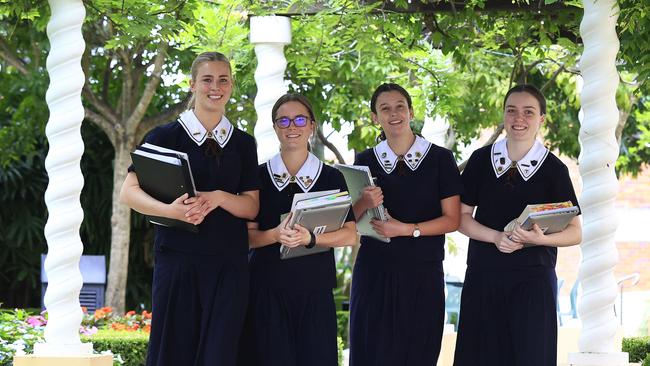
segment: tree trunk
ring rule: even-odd
[[[122,141],[116,141],[113,181],[112,210],[111,222],[112,226],[111,232],[112,238],[108,276],[108,284],[106,292],[106,305],[112,307],[115,314],[124,314],[125,310],[125,296],[127,279],[129,251],[130,231],[130,208],[126,205],[119,202],[119,195],[121,187],[127,173],[127,169],[130,164],[130,143]]]

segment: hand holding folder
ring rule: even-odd
[[[145,143],[130,154],[140,186],[147,194],[161,202],[169,204],[184,194],[188,194],[188,198],[196,196],[196,191],[188,157],[186,153],[162,147],[149,143]],[[176,227],[198,234],[198,227],[187,222],[165,217],[146,215],[150,222],[158,225]]]
[[[360,199],[364,188],[369,187],[375,187],[375,182],[367,166],[336,164],[335,166],[343,175],[350,191],[350,195],[353,203]],[[388,243],[390,239],[379,234],[374,230],[371,224],[372,219],[387,221],[383,204],[379,206],[369,209],[363,217],[356,222],[357,231],[362,235],[370,236],[378,240]]]
[[[316,235],[337,230],[343,226],[351,206],[351,199],[347,192],[341,192],[337,190],[327,191],[311,192],[294,195],[294,199],[292,204],[291,217],[288,221],[287,228],[293,228],[297,223]],[[318,247],[308,248],[301,246],[290,248],[283,245],[280,249],[281,258],[286,259],[328,251],[330,247]]]

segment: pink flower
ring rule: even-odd
[[[39,315],[40,316],[31,316],[27,318],[26,322],[33,327],[38,327],[46,325],[47,322],[45,318]]]
[[[89,328],[82,326],[81,326],[79,331],[81,332],[79,333],[86,335],[86,336],[90,336],[97,333],[98,332],[98,328],[94,326],[93,326]]]

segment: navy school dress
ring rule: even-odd
[[[470,239],[467,262],[468,266],[461,298],[458,335],[456,345],[454,366],[532,365],[548,366],[557,364],[557,322],[556,313],[557,281],[555,271],[557,249],[553,247],[539,246],[525,248],[509,254],[500,252],[494,244]],[[461,198],[463,203],[476,207],[475,218],[481,224],[500,231],[529,204],[570,201],[577,206],[577,200],[566,166],[537,140],[530,152],[510,169],[512,163],[507,155],[506,139],[489,146],[479,149],[472,154],[462,175],[464,192]]]
[[[337,344],[337,327],[336,312],[332,290],[337,285],[333,250],[285,260],[280,259],[280,243],[270,245],[252,250],[250,259],[251,289],[246,324],[240,347],[239,365],[272,366],[334,366],[338,365]],[[290,211],[294,194],[338,189],[347,192],[345,180],[339,171],[322,163],[317,157],[311,154],[298,172],[295,179],[291,178],[279,154],[259,167],[259,176],[261,181],[260,200],[260,211],[256,220],[260,230],[270,230],[280,224],[280,216]],[[345,222],[354,221],[354,213],[350,210]]]
[[[152,294],[153,298],[152,322],[147,361],[147,366],[180,365],[235,365],[239,338],[243,324],[248,295],[248,270],[247,266],[248,238],[245,220],[234,216],[221,208],[217,208],[207,215],[200,225],[198,234],[174,228],[155,225],[155,262]],[[254,139],[231,124],[225,116],[211,134],[223,150],[219,160],[205,154],[208,133],[191,111],[186,111],[174,122],[155,128],[145,138],[146,142],[188,153],[196,189],[200,191],[222,190],[234,194],[259,189],[256,148]]]
[[[444,322],[444,279],[442,263],[444,256],[445,235],[412,237],[394,237],[389,244],[362,235],[360,248],[353,272],[350,321],[350,366],[356,366],[428,366],[435,365],[439,354]],[[440,217],[442,213],[441,200],[461,193],[460,177],[452,152],[418,137],[401,162],[385,141],[357,155],[355,165],[367,165],[383,191],[385,207],[393,218],[408,223],[419,223]]]

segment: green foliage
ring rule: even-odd
[[[0,309],[0,366],[11,366],[14,355],[18,352],[32,353],[34,344],[43,341],[42,328],[37,327],[33,327],[26,322],[31,315],[24,310],[17,309],[13,310]]]
[[[642,361],[647,358],[647,356],[650,352],[650,337],[632,337],[628,338],[623,338],[622,345],[622,351],[629,353],[629,361],[633,363]]]
[[[643,361],[642,366],[650,366],[650,353],[648,353]]]
[[[323,9],[316,14],[292,16],[292,43],[284,49],[288,63],[286,75],[291,90],[303,93],[313,102],[318,122],[339,129],[347,122],[355,126],[348,138],[348,147],[358,151],[373,145],[380,129],[371,122],[368,102],[375,87],[390,80],[404,85],[413,96],[415,114],[414,129],[420,129],[425,117],[441,116],[451,123],[455,152],[486,129],[493,129],[501,123],[502,96],[513,83],[529,81],[543,88],[549,100],[544,134],[550,146],[574,158],[579,154],[577,112],[580,104],[575,89],[576,64],[581,50],[578,28],[582,14],[578,1],[562,2],[570,8],[557,12],[480,11],[488,3],[475,0],[459,12],[402,14],[380,10],[381,1],[370,5],[343,0],[250,2],[238,0],[202,1],[198,0],[174,1],[99,0],[84,2],[88,14],[82,29],[88,50],[82,61],[88,88],[112,111],[114,119],[126,118],[151,76],[150,66],[162,43],[169,42],[162,82],[145,114],[145,119],[156,117],[187,97],[189,65],[197,52],[216,49],[231,57],[236,85],[227,114],[247,131],[252,133],[256,119],[253,103],[257,91],[253,76],[257,64],[252,44],[248,41],[248,16],[286,12],[290,9]],[[43,161],[47,147],[43,133],[48,114],[43,101],[48,82],[44,66],[49,47],[45,29],[49,16],[47,1],[0,1],[0,121],[0,181],[2,188],[0,195],[0,244],[10,249],[0,253],[0,289],[8,288],[15,304],[34,305],[38,296],[38,254],[45,251],[42,229],[47,215],[41,196],[46,184]],[[641,0],[619,0],[622,71],[627,84],[618,91],[621,111],[630,113],[622,133],[618,172],[637,174],[650,159],[650,120],[647,82],[650,54],[643,29],[648,29],[649,2]],[[112,170],[113,141],[87,120],[81,130],[87,147],[81,166],[87,183],[81,196],[85,217],[81,230],[86,254],[110,254]],[[127,300],[128,307],[149,306],[152,262],[152,228],[141,215],[133,215]],[[342,296],[349,290],[349,268],[340,265],[338,279]],[[105,116],[90,97],[84,94],[86,110]],[[409,2],[399,0],[394,6],[408,7]],[[104,129],[107,134],[122,130]]]
[[[0,245],[3,249],[0,253],[0,297],[0,301],[10,306],[24,304],[25,299],[31,299],[28,303],[33,306],[41,303],[29,295],[40,289],[40,254],[45,252],[45,243],[43,229],[47,215],[43,196],[47,182],[47,177],[44,170],[44,145],[41,149],[23,158],[0,170],[0,223]]]
[[[617,170],[628,172],[635,176],[650,160],[650,98],[646,96],[639,102],[634,105],[629,116],[628,122],[625,126],[622,136],[620,155],[617,161]]]
[[[337,333],[343,344],[344,348],[349,348],[348,334],[349,332],[349,311],[343,311],[339,310],[341,311],[337,311]]]
[[[116,365],[131,366],[140,366],[145,364],[148,344],[149,334],[144,332],[129,332],[109,330],[101,330],[90,336],[82,336],[82,342],[92,342],[95,353],[101,353],[106,351],[110,351],[114,354],[114,359],[123,361],[121,362],[115,362]]]
[[[623,69],[636,75],[636,81],[638,87],[634,94],[640,96],[647,96],[650,91],[650,87],[648,80],[650,77],[650,43],[647,42],[648,30],[650,27],[650,2],[643,0],[618,0],[617,2],[620,9],[618,21],[618,28],[620,43],[620,56],[624,62],[620,67]]]

